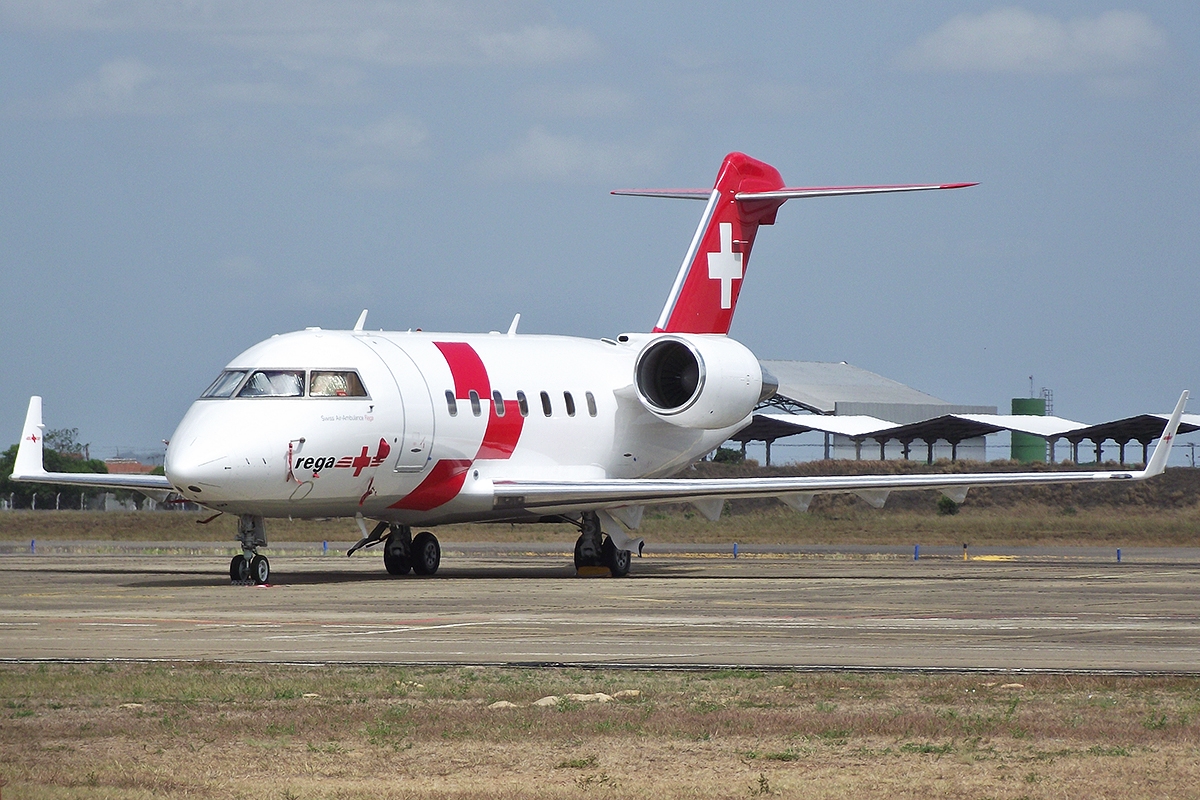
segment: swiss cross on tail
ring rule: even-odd
[[[728,333],[756,234],[760,225],[774,224],[778,207],[791,198],[899,192],[965,187],[971,183],[870,186],[787,188],[776,168],[740,153],[726,155],[712,189],[619,190],[612,194],[705,200],[707,205],[667,301],[654,330],[658,332],[716,334]]]

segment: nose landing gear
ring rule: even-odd
[[[270,582],[270,567],[268,559],[257,552],[257,548],[267,546],[264,517],[256,515],[244,514],[239,517],[237,537],[242,546],[243,553],[232,557],[229,570],[231,581],[238,583],[254,583],[262,586]]]

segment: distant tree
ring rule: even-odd
[[[63,455],[84,455],[84,446],[78,440],[80,431],[76,428],[48,429],[44,435],[44,446]]]
[[[717,463],[740,464],[744,462],[744,457],[740,450],[723,447],[719,447],[716,451],[712,460]]]
[[[11,481],[18,445],[13,445],[0,455],[0,499],[7,501],[11,498],[15,508],[29,508],[34,506],[34,499],[36,495],[36,509],[54,509],[57,495],[61,509],[80,509],[81,497],[91,498],[97,495],[101,490],[45,484],[17,482]],[[83,460],[75,453],[63,454],[46,446],[42,454],[46,471],[78,473],[108,473],[107,467],[103,461],[98,459]],[[66,438],[77,439],[77,429],[74,433]],[[47,432],[47,439],[52,434],[60,431]]]

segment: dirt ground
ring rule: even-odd
[[[0,666],[0,775],[7,798],[105,797],[406,798],[746,797],[751,796],[829,797],[1124,798],[1200,796],[1200,683],[1199,679],[985,675],[810,674],[791,672],[594,672],[577,670],[338,668],[258,666],[113,664]]]

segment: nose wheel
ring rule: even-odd
[[[268,559],[264,556],[255,554],[248,558],[240,553],[231,560],[229,572],[231,581],[239,583],[247,583],[252,582],[261,585],[269,583],[270,575],[270,567]]]
[[[229,572],[231,581],[235,583],[252,583],[262,585],[269,584],[271,572],[268,558],[257,553],[257,548],[267,546],[263,516],[245,514],[241,516],[238,523],[238,539],[242,546],[243,553],[233,557],[230,563]]]

